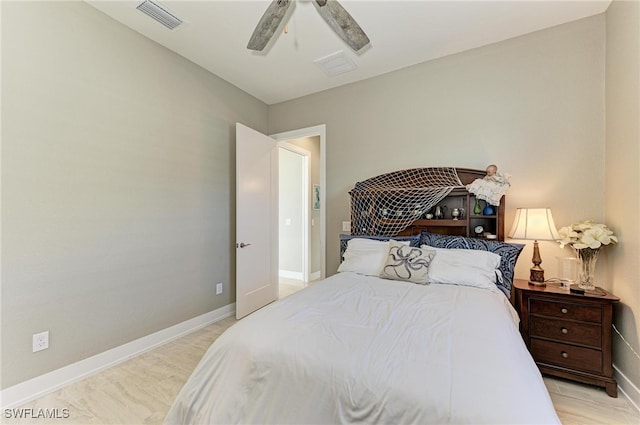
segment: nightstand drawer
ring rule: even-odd
[[[612,294],[600,288],[592,293],[579,294],[570,292],[558,285],[550,284],[544,287],[531,286],[527,280],[514,279],[513,284],[515,291],[513,300],[521,319],[520,331],[531,354],[542,373],[578,381],[603,387],[609,396],[617,397],[617,384],[613,377],[612,356],[612,328],[613,306],[620,300]]]
[[[541,315],[588,322],[601,323],[602,319],[602,309],[598,306],[592,306],[554,301],[544,299],[530,298],[530,313],[536,315]]]
[[[583,323],[551,318],[532,316],[530,319],[530,328],[529,332],[531,337],[541,337],[555,340],[562,343],[575,343],[592,347],[598,349],[602,348],[602,328],[599,324]]]
[[[531,338],[531,349],[532,355],[537,362],[561,366],[573,369],[593,372],[598,373],[602,373],[602,351],[574,346],[570,345]]]

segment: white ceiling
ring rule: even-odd
[[[187,23],[175,30],[169,30],[136,9],[141,1],[106,1],[86,0],[90,4],[118,21],[197,64],[268,104],[273,104],[375,76],[408,66],[604,12],[611,0],[454,1],[415,0],[411,1],[342,0],[341,4],[355,18],[371,40],[371,44],[356,54],[332,31],[309,0],[296,0],[286,18],[289,33],[278,31],[265,50],[259,53],[247,50],[246,46],[255,26],[271,1],[223,0],[196,1],[176,0],[157,0],[162,5]],[[359,67],[351,72],[329,77],[313,61],[341,50]]]

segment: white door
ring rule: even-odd
[[[277,141],[243,125],[236,123],[236,318],[241,318],[277,299],[278,295],[278,156]]]

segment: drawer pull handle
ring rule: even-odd
[[[569,357],[568,353],[563,351],[561,354],[564,359],[565,357],[565,359]]]
[[[568,309],[566,308],[562,308],[561,311],[563,314],[567,314],[568,313]]]
[[[562,329],[561,327],[561,330],[562,334],[566,334],[568,333],[568,329],[563,327]]]

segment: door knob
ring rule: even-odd
[[[238,246],[236,247],[243,248],[247,247],[251,245],[251,243],[246,244],[243,242],[236,245]]]

